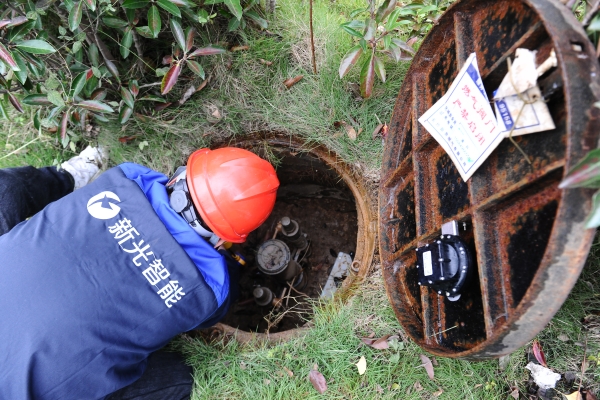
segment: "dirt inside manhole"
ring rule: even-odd
[[[299,327],[312,317],[312,305],[320,296],[340,251],[353,257],[357,244],[357,210],[353,194],[338,174],[311,153],[292,154],[287,150],[276,154],[280,160],[276,170],[280,183],[274,210],[265,223],[252,233],[243,245],[234,245],[232,250],[241,254],[247,262],[241,269],[240,282],[240,294],[237,302],[232,305],[223,323],[243,331],[267,333],[281,332]],[[278,224],[284,217],[296,221],[309,243],[308,249],[295,252],[298,246],[281,232],[275,237],[288,245],[292,259],[296,258],[302,269],[302,274],[287,281],[261,272],[257,258],[258,250],[265,241],[272,239]],[[281,298],[280,308],[273,307],[273,301],[264,306],[258,305],[253,294],[257,287],[267,288],[272,292],[276,305]],[[342,283],[336,278],[336,284]],[[289,288],[293,282],[294,289]]]

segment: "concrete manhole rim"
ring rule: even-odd
[[[262,132],[248,135],[225,142],[220,142],[213,144],[213,148],[228,146],[240,147],[250,150],[263,147],[265,143],[276,149],[289,149],[295,152],[301,152],[310,154],[316,157],[337,173],[351,191],[356,203],[357,219],[357,240],[354,261],[359,263],[358,272],[352,271],[344,281],[341,289],[335,297],[344,299],[351,295],[351,288],[360,283],[370,272],[376,247],[378,218],[377,217],[377,191],[371,193],[365,180],[357,174],[351,166],[343,161],[337,154],[323,145],[315,144],[308,144],[303,140],[284,133],[266,133]],[[220,322],[208,329],[213,337],[231,337],[242,343],[248,343],[258,341],[275,343],[289,340],[307,333],[311,326],[311,322],[307,322],[304,326],[275,333],[262,333],[243,331]]]

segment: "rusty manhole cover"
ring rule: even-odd
[[[398,319],[411,337],[421,346],[434,354],[471,359],[485,359],[509,353],[526,343],[546,325],[565,300],[581,271],[594,235],[594,230],[585,230],[583,222],[590,207],[591,192],[584,190],[559,190],[558,185],[568,170],[589,150],[596,147],[599,131],[598,110],[593,107],[599,71],[594,49],[570,11],[556,1],[535,0],[492,1],[466,0],[454,4],[440,19],[418,51],[397,99],[386,144],[379,203],[382,263],[387,292]],[[476,51],[478,64],[489,98],[507,72],[506,57],[513,58],[516,48],[536,49],[538,65],[555,49],[559,66],[540,78],[539,82],[557,129],[521,136],[516,140],[533,161],[531,166],[508,140],[504,141],[468,182],[463,181],[447,154],[416,120],[446,92],[468,55]],[[475,255],[476,273],[459,301],[452,302],[426,287],[418,287],[415,249],[439,236],[441,224],[456,219],[463,237]]]

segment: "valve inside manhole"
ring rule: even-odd
[[[242,258],[245,264],[240,268],[239,291],[238,301],[231,305],[223,323],[243,331],[262,333],[276,333],[300,327],[310,320],[315,299],[329,298],[352,269],[352,262],[357,244],[357,208],[353,194],[344,181],[331,167],[310,152],[291,153],[288,149],[274,152],[277,159],[277,173],[280,183],[273,212],[265,222],[249,236],[245,243],[232,246],[231,252]]]

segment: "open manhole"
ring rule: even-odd
[[[375,244],[376,217],[362,180],[354,175],[349,168],[330,151],[314,146],[308,149],[300,142],[290,141],[290,137],[253,135],[254,138],[226,144],[254,150],[268,148],[270,158],[275,156],[280,184],[274,209],[270,217],[241,244],[233,246],[230,250],[244,258],[245,264],[240,270],[240,294],[237,302],[231,305],[228,314],[216,328],[222,333],[233,334],[242,342],[257,337],[279,340],[294,336],[304,330],[304,326],[311,319],[314,302],[331,297],[333,291],[339,294],[365,275],[371,263]]]

